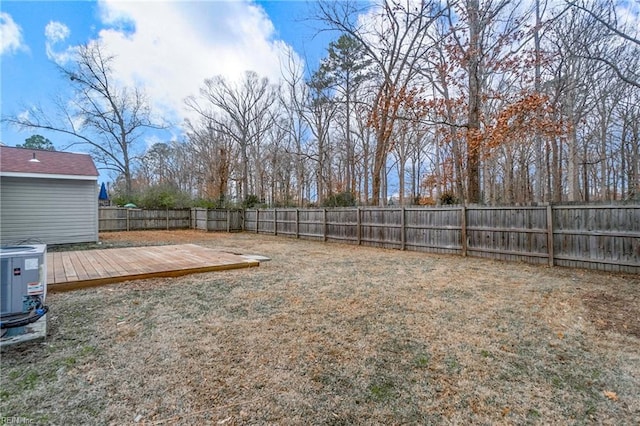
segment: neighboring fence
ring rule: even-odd
[[[99,231],[116,231],[172,229],[198,229],[210,231],[224,231],[229,232],[243,230],[243,210],[207,209],[203,208],[181,209],[138,209],[111,207],[100,207],[99,212]]]
[[[333,241],[406,250],[457,254],[534,263],[636,273],[640,273],[640,206],[543,206],[534,207],[368,208],[322,209],[273,209],[245,211],[244,229],[248,231],[324,241]]]
[[[218,209],[195,208],[191,210],[191,228],[209,231],[221,231],[230,232],[243,230],[243,210],[237,209],[232,210]]]
[[[99,231],[120,231],[170,229],[188,229],[191,225],[191,209],[136,209],[113,207],[99,207]]]

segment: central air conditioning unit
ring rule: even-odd
[[[38,338],[46,336],[46,314],[48,309],[45,305],[45,301],[47,289],[47,273],[46,256],[47,248],[45,244],[35,244],[31,245],[0,246],[0,346]]]

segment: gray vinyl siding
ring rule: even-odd
[[[11,177],[0,177],[0,240],[3,245],[24,242],[42,242],[48,244],[59,244],[98,241],[98,218],[97,181]]]

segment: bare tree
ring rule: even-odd
[[[466,191],[466,201],[473,203],[481,202],[482,194],[481,189],[481,162],[485,147],[489,141],[484,133],[484,128],[491,118],[482,115],[487,112],[485,106],[487,99],[498,96],[500,91],[496,89],[500,80],[504,81],[504,74],[512,72],[516,66],[514,62],[521,47],[521,33],[522,21],[526,18],[519,2],[508,0],[490,0],[481,2],[477,0],[466,0],[459,2],[450,2],[449,13],[447,17],[450,30],[447,40],[448,50],[451,54],[451,61],[456,62],[463,71],[467,85],[463,89],[466,94],[466,121],[465,125],[467,186]]]
[[[193,97],[186,99],[186,104],[205,119],[214,122],[219,130],[234,140],[239,149],[241,163],[240,192],[239,196],[242,200],[250,194],[250,181],[249,172],[251,168],[250,159],[251,149],[256,148],[252,151],[255,154],[267,129],[273,125],[271,110],[277,100],[277,92],[267,78],[261,78],[254,71],[247,71],[240,82],[229,82],[222,75],[206,80],[200,91],[201,95],[200,99]],[[254,168],[261,165],[253,163]]]
[[[193,160],[191,164],[191,171],[198,185],[197,195],[202,198],[220,203],[225,201],[229,195],[229,184],[233,170],[233,140],[222,132],[213,120],[203,118],[197,123],[186,122],[188,143],[186,151],[190,153]]]
[[[383,1],[374,7],[374,19],[369,24],[362,24],[356,15],[361,12],[356,2],[320,2],[318,18],[334,30],[347,34],[359,43],[379,76],[376,92],[376,96],[369,120],[371,126],[375,129],[376,139],[372,177],[372,204],[377,205],[381,200],[381,188],[386,175],[387,158],[393,143],[391,136],[394,126],[398,119],[398,111],[409,83],[418,71],[418,64],[426,55],[431,46],[427,41],[428,30],[443,12],[440,2],[434,1],[415,2],[409,0],[392,2]]]
[[[367,101],[367,93],[361,93],[358,95],[360,102],[354,105],[355,126],[353,126],[356,163],[356,174],[358,181],[358,189],[360,193],[359,200],[369,205],[372,162],[372,154],[375,149],[375,142],[372,128],[366,124],[368,124],[367,118],[370,114],[371,107]],[[360,87],[360,92],[365,92],[366,87]]]
[[[321,63],[318,72],[324,75],[334,93],[334,100],[341,106],[338,116],[341,120],[339,128],[344,144],[343,148],[344,158],[344,177],[343,186],[345,190],[352,193],[356,192],[355,175],[355,149],[353,141],[353,134],[352,125],[354,105],[358,103],[357,94],[359,85],[366,79],[371,77],[367,75],[367,69],[370,65],[370,61],[364,55],[364,51],[360,43],[349,35],[343,34],[335,41],[329,44],[327,55]]]
[[[581,125],[595,105],[592,98],[593,92],[589,86],[586,75],[599,73],[603,65],[585,58],[580,54],[582,45],[590,44],[595,45],[603,43],[599,29],[593,25],[593,19],[588,16],[569,10],[554,24],[552,41],[556,59],[552,65],[553,69],[553,78],[547,84],[556,94],[560,115],[559,120],[566,122],[567,131],[565,145],[567,153],[559,152],[567,158],[559,163],[560,168],[563,162],[566,173],[566,197],[568,201],[579,201],[581,197],[580,172],[584,165],[585,142],[581,137]],[[560,201],[562,194],[556,192],[554,201]],[[559,181],[561,177],[557,176],[555,180]]]
[[[619,42],[606,44],[604,49],[587,44],[581,46],[581,54],[586,58],[602,62],[612,69],[621,80],[630,85],[640,88],[640,77],[638,56],[640,56],[640,39],[638,35],[637,21],[638,17],[636,16],[636,25],[620,23],[616,8],[619,2],[574,0],[565,2],[576,10],[584,13],[591,17],[596,25],[599,25],[604,32],[604,38],[618,37]]]
[[[331,148],[331,133],[330,135],[331,124],[336,114],[336,104],[331,98],[329,92],[330,84],[322,73],[315,72],[307,83],[308,88],[307,111],[305,115],[311,132],[315,141],[315,155],[308,157],[315,161],[316,169],[316,197],[319,204],[323,202],[325,197],[333,191],[332,185]]]
[[[622,198],[640,200],[640,93],[636,92],[626,93],[622,100],[618,106],[616,115],[621,127],[620,134],[619,159],[620,187]]]
[[[436,185],[438,198],[440,190],[446,186],[445,181],[455,182],[455,196],[460,200],[465,200],[464,181],[465,174],[463,154],[464,150],[463,141],[465,135],[460,132],[466,125],[466,120],[462,117],[464,112],[460,109],[463,103],[456,97],[456,93],[462,93],[461,76],[454,72],[455,68],[455,61],[449,56],[452,51],[447,40],[450,29],[446,19],[442,19],[437,22],[430,36],[435,47],[433,51],[421,65],[420,73],[427,78],[433,92],[432,96],[431,121],[435,124],[436,135],[442,144],[450,145],[451,162],[446,158],[438,158],[434,165],[436,169],[434,175],[437,180]],[[444,167],[450,164],[454,167]]]
[[[304,206],[305,192],[309,183],[307,166],[306,141],[305,135],[309,132],[308,122],[305,117],[306,108],[305,104],[308,99],[308,88],[305,83],[303,73],[294,57],[290,54],[287,58],[287,63],[282,67],[283,81],[280,93],[280,105],[283,110],[284,119],[279,124],[284,127],[285,133],[291,144],[287,153],[292,155],[292,159],[295,164],[295,183],[297,188],[296,197],[298,206]]]
[[[395,142],[393,146],[392,153],[396,161],[396,166],[398,173],[398,184],[399,202],[401,206],[407,204],[406,199],[406,187],[407,167],[409,167],[409,173],[411,189],[411,203],[417,196],[416,174],[419,173],[419,166],[427,138],[427,128],[417,120],[403,120],[397,127],[394,137]]]
[[[41,129],[48,130],[71,136],[80,143],[89,145],[96,160],[104,165],[104,169],[113,170],[121,174],[125,182],[125,191],[131,194],[133,165],[136,143],[146,129],[163,129],[165,125],[152,118],[149,104],[143,91],[138,88],[120,87],[113,76],[112,64],[115,57],[106,53],[101,43],[94,42],[78,47],[73,63],[69,66],[58,65],[58,69],[73,87],[74,95],[71,100],[57,99],[56,110],[52,113],[39,107],[29,109],[29,113],[7,118],[2,120],[24,128]]]

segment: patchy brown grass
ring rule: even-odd
[[[189,231],[114,233],[100,235],[104,245],[192,242],[237,253],[267,255],[273,260],[253,269],[210,273],[170,279],[138,281],[50,296],[49,338],[44,342],[10,348],[2,353],[1,415],[29,417],[43,424],[177,424],[437,424],[444,423],[553,424],[562,423],[638,424],[640,417],[640,348],[638,304],[640,277],[608,274],[450,256],[440,256],[245,234],[211,234]]]
[[[597,291],[588,292],[583,296],[583,300],[588,310],[589,319],[600,329],[606,331],[614,331],[621,334],[628,334],[640,338],[640,300],[637,293],[627,293],[615,294],[601,290]]]

